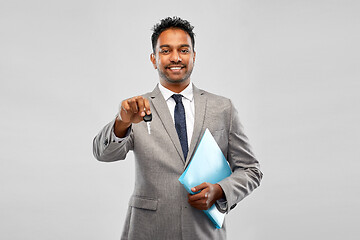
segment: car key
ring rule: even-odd
[[[147,124],[148,134],[151,134],[151,130],[150,123],[152,120],[152,114],[146,114],[143,118],[143,119],[146,123]]]

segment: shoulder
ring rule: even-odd
[[[227,109],[231,109],[233,105],[230,99],[226,97],[209,92],[202,89],[197,89],[202,96],[206,97],[207,101],[207,103],[209,106],[213,106],[215,108]]]
[[[145,93],[141,94],[141,96],[149,100],[153,98],[159,96],[157,95],[161,95],[161,93],[159,89],[157,88],[153,89],[155,90]]]

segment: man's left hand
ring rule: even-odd
[[[225,197],[222,189],[220,185],[218,184],[213,184],[205,182],[191,189],[192,192],[202,191],[194,195],[188,194],[188,201],[190,205],[200,210],[206,210],[208,209],[218,200]]]

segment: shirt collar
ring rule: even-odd
[[[191,102],[193,101],[193,85],[191,82],[183,91],[179,93],[180,94]],[[160,91],[162,94],[166,102],[173,94],[178,94],[170,90],[166,88],[159,83],[159,87]]]

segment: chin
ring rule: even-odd
[[[161,71],[158,70],[159,75],[162,80],[170,84],[176,85],[177,84],[181,84],[185,82],[189,81],[189,79],[190,75],[186,74],[186,75],[179,76],[179,75],[174,78],[170,77],[169,75],[165,74]]]
[[[188,80],[184,78],[180,79],[173,79],[167,78],[166,81],[173,84],[178,84],[183,83],[187,81]]]

